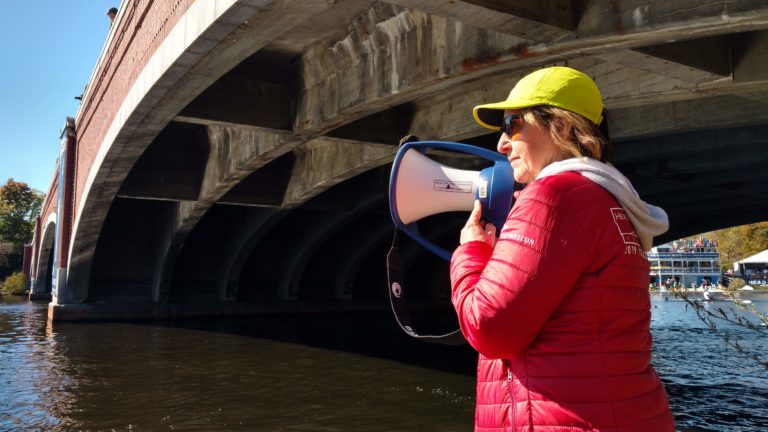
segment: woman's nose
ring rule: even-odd
[[[502,133],[500,138],[497,144],[497,150],[499,153],[506,154],[511,150],[511,142],[509,138],[506,134],[507,133]]]

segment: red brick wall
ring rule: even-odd
[[[162,42],[194,0],[128,0],[121,6],[124,10],[120,11],[109,45],[102,53],[101,62],[93,75],[76,120],[77,150],[75,173],[75,212],[79,208],[89,172],[107,131],[129,90],[144,67]]]

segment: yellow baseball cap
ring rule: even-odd
[[[503,120],[503,111],[511,109],[520,109],[543,105],[555,106],[581,115],[598,125],[602,122],[603,105],[601,93],[593,80],[585,74],[569,67],[556,66],[542,69],[533,72],[520,79],[514,87],[505,101],[495,103],[479,105],[473,109],[474,119],[483,127],[494,130],[500,130]]]

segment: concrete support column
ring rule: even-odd
[[[40,236],[42,235],[41,220],[41,216],[37,216],[35,225],[29,260],[29,270],[30,290],[30,294],[34,286],[37,275],[37,266],[40,247]],[[27,258],[25,253],[25,261],[24,265],[26,269],[26,262]]]
[[[73,118],[67,118],[65,125],[61,133],[61,143],[59,159],[59,178],[57,194],[57,207],[58,219],[56,225],[54,245],[54,253],[51,296],[52,304],[70,303],[74,301],[66,286],[69,248],[71,232],[73,203],[75,148],[76,143],[75,122]]]

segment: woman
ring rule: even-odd
[[[611,145],[599,131],[603,110],[602,99],[596,84],[583,73],[563,66],[535,71],[518,82],[506,101],[475,107],[474,116],[481,126],[502,131],[497,150],[508,155],[516,181],[524,185],[496,241],[494,226],[482,224],[478,202],[461,234],[461,244],[454,253],[451,261],[452,298],[464,336],[479,353],[475,431],[592,431],[655,432],[675,430],[667,396],[650,362],[652,342],[650,332],[649,266],[644,252],[651,248],[654,237],[668,230],[668,218],[662,209],[643,203],[627,179],[609,164]]]

